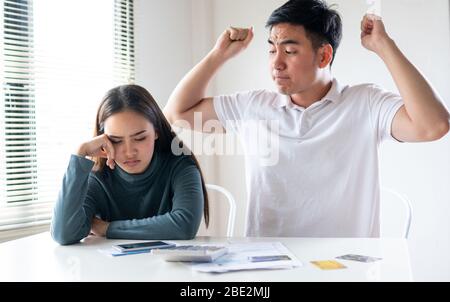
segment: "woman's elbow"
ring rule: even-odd
[[[198,230],[200,226],[200,222],[197,222],[196,220],[194,221],[186,221],[186,223],[181,227],[181,231],[179,233],[181,238],[178,239],[180,240],[191,240],[195,238],[197,234]]]
[[[186,240],[191,240],[195,238],[197,233],[198,229],[194,229],[196,230],[191,230],[191,231],[186,233],[185,236],[186,234]]]
[[[80,240],[73,237],[73,234],[70,234],[59,227],[55,227],[52,225],[50,233],[54,241],[61,245],[69,245],[74,244],[79,242]]]
[[[175,239],[180,240],[190,240],[194,239],[197,233],[199,227],[195,228],[193,226],[189,225],[189,226],[182,227],[184,228],[177,234],[179,234],[178,238]]]
[[[79,242],[79,240],[74,239],[62,234],[63,233],[57,232],[52,232],[52,237],[58,244],[63,245],[71,245]]]

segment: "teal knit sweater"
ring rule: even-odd
[[[176,156],[169,153],[163,153],[155,151],[151,163],[143,174],[135,175],[129,174],[116,165],[113,171],[107,166],[100,172],[91,172],[94,162],[72,154],[54,210],[51,228],[51,234],[56,241],[63,245],[76,243],[89,235],[93,218],[97,217],[110,223],[106,234],[106,238],[153,240],[170,239],[174,240],[178,239],[183,240],[194,238],[198,230],[202,218],[203,208],[203,194],[200,173],[192,159],[188,156]]]

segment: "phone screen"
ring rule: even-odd
[[[143,242],[126,244],[122,244],[115,246],[118,248],[123,251],[131,250],[146,249],[159,248],[170,247],[174,246],[174,244],[161,241],[153,241],[149,242]]]

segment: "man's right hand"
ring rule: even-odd
[[[211,80],[213,76],[224,63],[229,59],[235,56],[242,51],[249,45],[253,38],[253,28],[246,29],[229,27],[218,39],[215,46],[201,62],[200,62],[185,76],[172,93],[167,104],[164,109],[164,113],[171,124],[176,123],[180,127],[190,128],[196,131],[207,132],[224,132],[222,126],[216,127],[203,127],[210,121],[219,121],[214,108],[212,97],[206,97],[205,92],[208,84]],[[195,113],[202,113],[202,117],[200,123],[196,123],[195,117]],[[183,121],[183,123],[178,123],[179,121]]]
[[[217,41],[215,46],[212,51],[217,55],[224,60],[227,60],[235,56],[248,47],[252,40],[254,36],[253,27],[249,28],[239,28],[231,27],[224,31]]]

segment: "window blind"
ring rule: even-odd
[[[134,37],[134,8],[133,1],[127,0],[115,0],[114,19],[114,24],[115,28],[114,33],[114,74],[116,83],[134,83],[135,79],[135,60]]]
[[[1,41],[2,87],[0,103],[0,231],[50,223],[53,205],[60,187],[70,156],[80,144],[92,137],[97,106],[105,92],[115,86],[134,82],[134,20],[132,0],[38,0],[3,0],[1,6]]]

